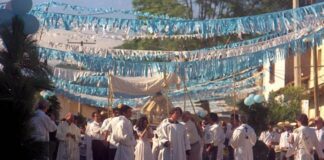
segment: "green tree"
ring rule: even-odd
[[[34,153],[37,154],[37,148],[30,147],[31,142],[30,132],[33,130],[29,123],[33,113],[34,96],[37,91],[43,89],[52,89],[48,75],[50,73],[45,64],[39,61],[37,49],[34,41],[31,36],[25,35],[23,31],[24,26],[22,21],[16,16],[13,20],[11,27],[2,30],[0,35],[6,48],[0,50],[0,63],[3,67],[0,73],[0,104],[3,114],[10,116],[10,119],[5,119],[2,115],[2,128],[10,129],[10,132],[3,132],[6,139],[10,140],[6,148],[8,155],[11,159],[33,159]]]
[[[289,120],[287,121],[295,121],[296,117],[300,112],[301,114],[301,100],[304,99],[308,99],[306,94],[305,93],[305,89],[300,87],[289,86],[284,88],[283,88],[275,92],[271,92],[269,96],[268,104],[267,105],[270,111],[269,114],[269,119],[276,122]]]

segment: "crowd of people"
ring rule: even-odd
[[[184,112],[178,107],[171,109],[168,117],[161,122],[158,126],[154,127],[150,125],[147,117],[143,116],[135,121],[134,126],[130,119],[132,116],[132,108],[126,105],[120,105],[113,110],[113,116],[104,119],[99,112],[92,112],[92,121],[87,123],[86,126],[78,126],[72,113],[68,113],[62,121],[57,124],[50,117],[45,114],[48,108],[48,103],[41,100],[32,120],[32,123],[35,129],[33,135],[34,138],[40,146],[44,146],[40,150],[43,154],[38,159],[79,160],[235,160],[253,160],[253,147],[258,140],[263,142],[268,148],[267,160],[279,160],[313,160],[323,159],[324,144],[323,121],[321,117],[316,118],[314,127],[308,126],[308,117],[302,113],[297,119],[297,125],[294,129],[289,123],[282,124],[282,132],[274,128],[274,123],[269,123],[267,130],[262,132],[258,138],[252,127],[247,124],[247,115],[232,114],[228,123],[222,122],[216,113],[209,113],[202,121],[196,118],[189,112]],[[58,147],[55,152],[51,151],[49,134],[53,132],[58,143]]]

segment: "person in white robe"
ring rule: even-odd
[[[223,152],[219,150],[223,149],[223,144],[225,140],[225,134],[223,128],[217,123],[219,123],[219,119],[217,114],[215,113],[210,113],[209,115],[211,126],[210,125],[211,140],[209,143],[208,147],[206,149],[208,154],[208,158],[209,160],[213,160],[217,159],[218,160],[222,160],[223,158]]]
[[[88,124],[86,133],[91,139],[91,145],[89,145],[92,152],[92,159],[95,160],[103,160],[104,158],[104,154],[101,153],[103,153],[105,149],[104,142],[104,137],[101,133],[101,117],[99,113],[100,112],[93,112],[92,115],[93,120],[92,122]]]
[[[151,146],[150,141],[153,136],[152,130],[148,124],[148,120],[146,116],[144,116],[139,119],[134,127],[137,134],[139,138],[138,137],[137,143],[135,147],[135,160],[153,160],[153,156]]]
[[[208,115],[202,123],[203,133],[203,145],[204,143],[202,154],[203,160],[208,160],[208,154],[206,150],[212,140],[212,135],[210,131],[210,122],[209,117]]]
[[[324,128],[323,119],[320,117],[316,117],[315,120],[315,124],[316,126],[315,131],[317,138],[319,142],[319,147],[323,154],[324,154]],[[317,152],[315,152],[314,155],[314,160],[319,160],[319,158]]]
[[[110,142],[111,140],[111,136],[110,136],[112,132],[113,128],[112,126],[115,126],[119,120],[118,119],[119,113],[118,108],[113,108],[113,113],[111,117],[105,119],[102,124],[101,127],[101,133],[104,137],[105,150],[106,154],[105,156],[105,160],[113,160],[116,152],[117,147],[115,143],[114,145],[114,142]]]
[[[238,114],[234,112],[234,113],[230,115],[230,123],[227,123],[225,135],[226,139],[225,137],[225,145],[227,149],[228,153],[227,157],[224,159],[229,160],[233,160],[234,158],[234,150],[230,144],[229,143],[230,140],[232,136],[234,131],[239,125],[239,118]]]
[[[201,138],[199,134],[198,135],[198,130],[196,124],[195,124],[193,119],[190,113],[190,112],[187,111],[183,113],[182,118],[187,134],[188,139],[189,139],[191,150],[190,155],[188,158],[188,160],[200,160],[202,159],[202,155],[200,154],[201,144]]]
[[[292,157],[286,158],[286,154],[289,149],[293,147],[292,146],[289,142],[289,137],[291,136],[292,132],[290,127],[290,123],[287,121],[283,123],[284,127],[283,125],[284,129],[284,132],[281,133],[280,138],[279,144],[280,154],[280,160],[290,160],[294,158]]]
[[[241,115],[240,119],[241,125],[235,129],[229,143],[233,148],[234,150],[234,154],[235,160],[253,160],[253,149],[252,149],[255,144],[257,139],[256,136],[254,129],[247,124],[246,125],[247,120],[246,116],[242,115]]]
[[[154,135],[154,137],[152,139],[153,144],[152,145],[152,151],[154,160],[158,160],[158,158],[161,152],[161,150],[163,147],[163,146],[160,142],[160,140],[158,136],[160,132],[161,128],[162,125],[163,127],[164,123],[168,123],[168,119],[163,119],[165,120],[162,120],[158,126],[157,126],[155,131],[153,131]]]
[[[275,122],[270,122],[268,125],[268,130],[262,132],[259,138],[259,140],[263,142],[268,147],[269,151],[267,156],[267,160],[275,160],[275,152],[274,147],[279,144],[280,136],[280,134],[273,129],[274,123]]]
[[[134,135],[133,128],[131,121],[129,119],[131,118],[132,114],[132,108],[127,105],[121,105],[120,109],[119,109],[121,116],[119,116],[120,119],[116,126],[112,126],[116,129],[116,132],[113,132],[111,136],[118,144],[114,160],[134,160],[135,156],[134,153],[136,142]]]
[[[57,156],[56,160],[79,160],[80,158],[79,145],[81,134],[80,129],[73,123],[74,119],[72,113],[68,113],[65,117],[65,121],[62,121],[59,125],[57,131],[56,136],[59,141],[59,144]]]
[[[323,154],[321,149],[320,149],[318,140],[315,133],[314,129],[308,127],[308,119],[307,115],[303,114],[301,114],[298,118],[297,120],[298,128],[294,130],[293,137],[292,147],[291,151],[287,151],[286,157],[290,157],[292,153],[294,156],[294,160],[313,160],[313,148],[315,148],[317,152],[320,159],[323,158]]]
[[[160,151],[159,155],[158,160],[186,160],[187,158],[187,154],[189,157],[190,153],[190,144],[184,125],[180,124],[178,121],[182,114],[182,112],[181,108],[177,107],[171,110],[169,114],[169,118],[165,120],[164,121],[160,127],[158,133],[159,141],[161,145],[163,147]]]

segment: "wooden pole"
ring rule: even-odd
[[[108,106],[107,111],[110,117],[111,116],[112,116],[111,110],[112,112],[113,97],[113,90],[111,80],[111,75],[109,72],[108,77],[108,84],[109,88],[108,95]]]
[[[314,100],[315,114],[316,116],[320,116],[319,106],[318,101],[318,92],[319,88],[318,83],[318,74],[317,53],[317,47],[315,46],[311,48],[313,56],[313,62],[314,70],[313,68],[314,74]]]

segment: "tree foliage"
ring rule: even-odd
[[[2,115],[3,128],[10,129],[10,131],[3,132],[3,137],[11,141],[6,146],[6,150],[9,151],[7,156],[11,157],[11,159],[34,159],[32,153],[37,153],[37,149],[29,146],[32,142],[30,138],[30,132],[33,130],[29,123],[33,113],[34,96],[37,91],[43,89],[52,89],[48,75],[50,73],[45,64],[39,60],[35,42],[31,37],[24,34],[23,31],[24,26],[22,21],[16,16],[13,20],[11,27],[1,30],[0,37],[2,38],[5,48],[0,51],[0,63],[3,67],[0,73],[0,104],[3,114],[10,116],[10,119],[4,119]]]
[[[305,89],[300,87],[289,86],[284,88],[283,88],[278,91],[274,92],[271,92],[269,96],[268,104],[267,104],[270,110],[269,115],[270,119],[276,122],[283,121],[289,120],[287,121],[295,121],[296,117],[301,111],[301,100],[303,99],[307,99],[307,95],[305,93]]]

